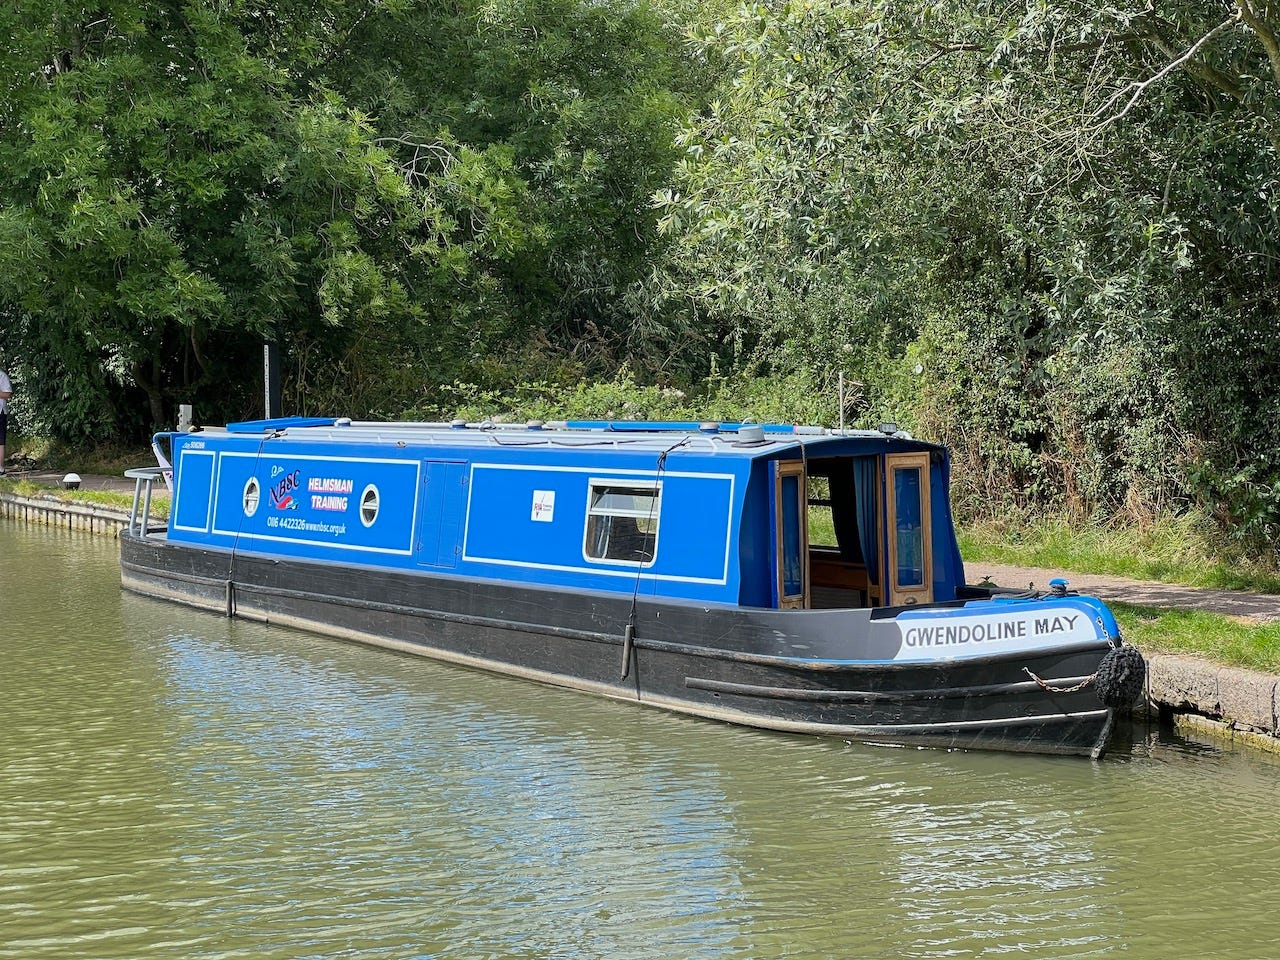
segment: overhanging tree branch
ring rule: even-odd
[[[1243,15],[1238,7],[1234,13],[1199,39],[1181,55],[1169,63],[1155,74],[1143,81],[1133,81],[1114,94],[1091,115],[1094,120],[1100,119],[1098,130],[1118,121],[1128,114],[1145,92],[1170,74],[1190,61],[1211,41],[1218,35],[1241,21]],[[1130,97],[1119,112],[1101,119],[1110,109],[1126,96]]]

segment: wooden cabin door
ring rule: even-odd
[[[774,536],[775,542],[777,607],[782,608],[804,608],[809,606],[810,585],[808,556],[807,495],[805,468],[803,461],[779,461],[775,467],[774,500]]]
[[[888,605],[927,603],[933,599],[929,477],[930,461],[928,453],[886,454],[886,524],[888,535]]]

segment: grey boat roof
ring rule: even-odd
[[[936,445],[917,440],[890,423],[877,430],[842,429],[800,425],[700,422],[604,421],[531,421],[526,424],[510,424],[492,421],[471,422],[359,421],[343,418],[280,418],[201,428],[205,434],[263,435],[280,440],[463,447],[506,447],[583,448],[735,455],[756,458],[802,447],[807,448],[864,446],[883,449],[887,442],[899,449],[940,449]]]

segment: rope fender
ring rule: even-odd
[[[1072,687],[1058,687],[1049,683],[1024,666],[1024,672],[1042,688],[1053,693],[1074,693],[1094,683],[1096,696],[1102,704],[1113,710],[1127,708],[1137,701],[1143,690],[1146,678],[1146,663],[1140,652],[1132,646],[1123,645],[1109,649],[1094,673]]]
[[[1147,666],[1141,653],[1132,646],[1126,645],[1110,649],[1101,662],[1095,675],[1096,681],[1095,693],[1104,705],[1112,709],[1123,709],[1132,706],[1142,693],[1146,681]]]

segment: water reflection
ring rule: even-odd
[[[640,756],[588,714],[567,730],[542,710],[530,713],[473,696],[474,673],[388,657],[389,673],[344,672],[351,649],[327,650],[309,638],[288,637],[305,656],[277,654],[281,634],[265,638],[257,628],[234,624],[229,643],[207,643],[189,635],[164,638],[168,703],[186,720],[166,760],[193,806],[208,811],[195,832],[206,879],[224,883],[230,869],[242,890],[260,876],[262,898],[281,885],[310,888],[308,900],[355,912],[390,929],[418,930],[424,941],[478,955],[648,956],[654,938],[678,937],[690,956],[719,956],[736,931],[725,919],[734,898],[737,834],[719,812],[726,806],[716,770]],[[256,837],[288,838],[287,844],[262,857],[244,858],[245,827]]]
[[[878,748],[726,727],[273,628],[222,619],[120,593],[112,543],[0,525],[4,569],[0,747],[0,958],[479,957],[579,958],[1062,957],[1269,956],[1280,929],[1268,903],[1280,869],[1269,853],[1279,765],[1258,757],[1194,745],[1139,728],[1131,747],[1105,762]]]

